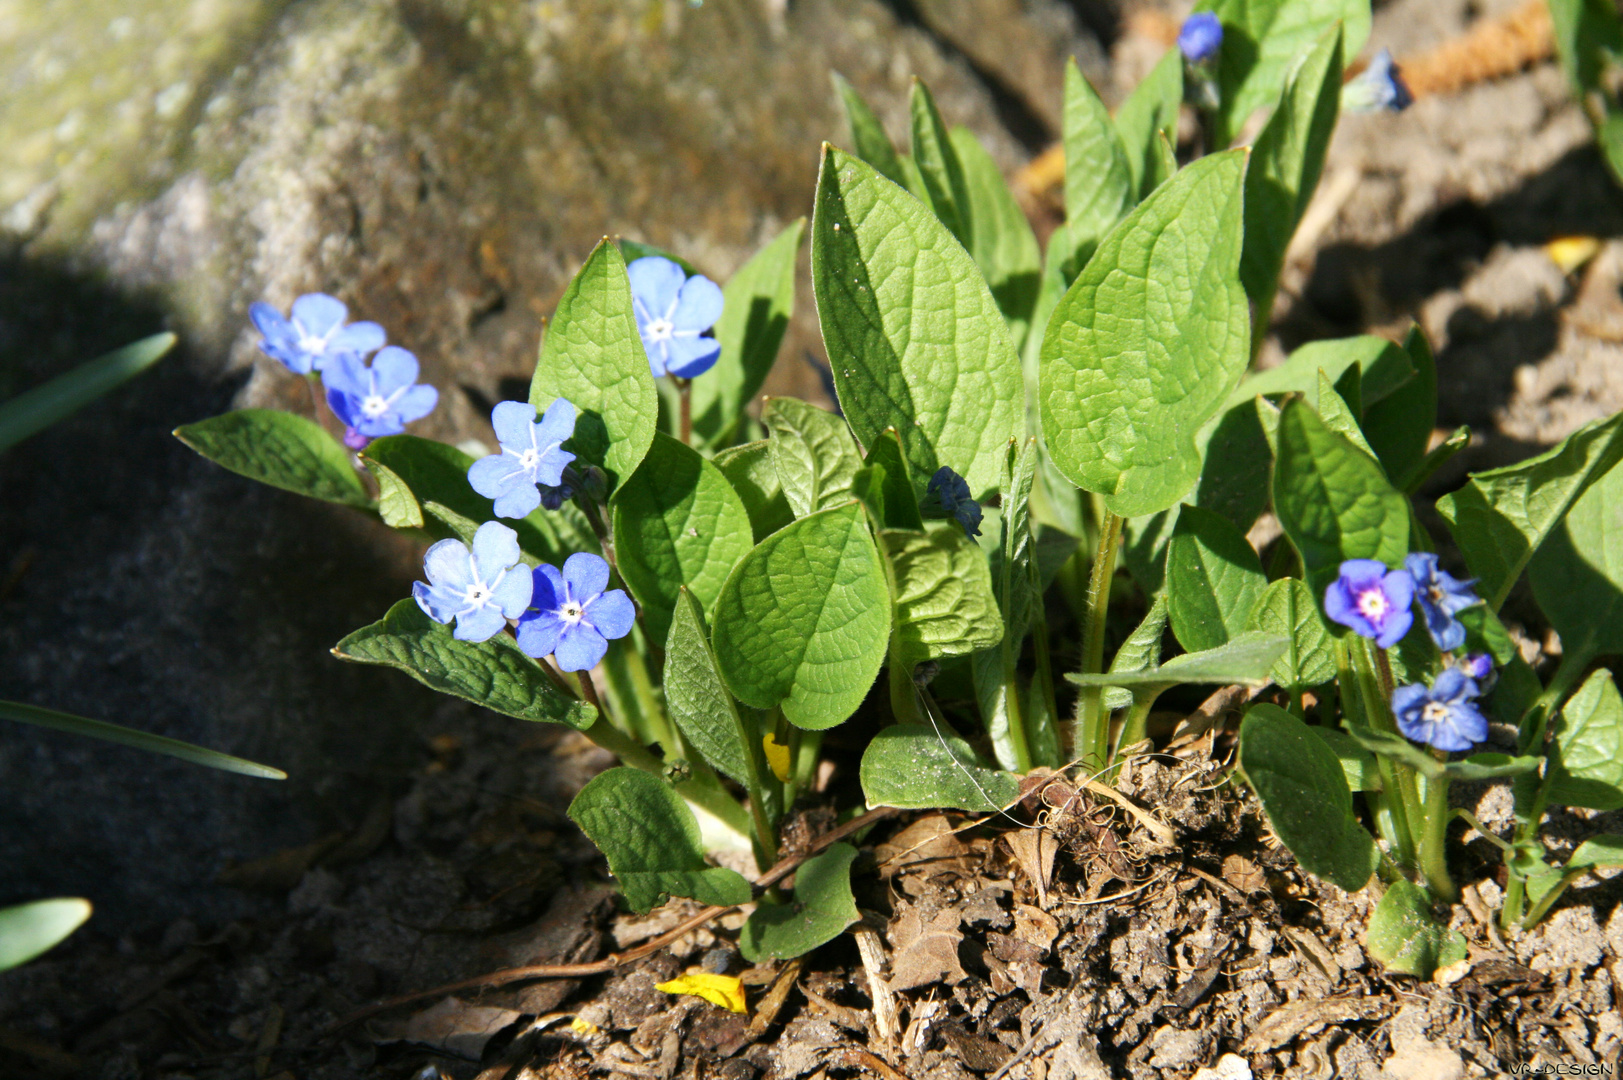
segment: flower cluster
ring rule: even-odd
[[[1188,17],[1181,26],[1177,39],[1177,44],[1186,61],[1193,65],[1202,64],[1216,56],[1223,41],[1223,29],[1220,21],[1215,14],[1208,12],[1199,12]]]
[[[251,304],[249,315],[261,335],[260,349],[296,374],[322,379],[330,409],[346,424],[344,443],[352,449],[363,449],[372,439],[404,432],[406,424],[426,417],[437,406],[438,390],[418,383],[419,365],[415,356],[400,346],[386,346],[384,329],[374,322],[346,323],[348,313],[345,304],[328,294],[312,293],[296,298],[287,317],[266,302]],[[366,356],[376,352],[369,366]]]
[[[1393,693],[1391,705],[1399,729],[1406,737],[1444,751],[1463,751],[1484,740],[1488,732],[1487,720],[1474,703],[1481,693],[1478,683],[1467,674],[1463,664],[1444,669],[1429,688],[1418,684],[1399,686]]]
[[[1383,48],[1375,56],[1363,72],[1342,87],[1341,108],[1343,112],[1403,111],[1413,103],[1414,99],[1389,49]]]

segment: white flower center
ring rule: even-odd
[[[389,408],[389,400],[380,395],[375,393],[366,397],[362,400],[361,407],[363,414],[370,418],[377,418],[385,414]]]
[[[674,335],[674,324],[670,319],[660,318],[649,321],[646,325],[645,332],[648,338],[653,341],[663,341],[672,339]]]
[[[1384,593],[1379,588],[1365,590],[1359,594],[1357,600],[1357,608],[1363,616],[1373,622],[1377,622],[1385,618],[1390,610],[1390,603]]]
[[[1449,707],[1442,703],[1433,701],[1427,703],[1422,709],[1422,719],[1430,724],[1440,724],[1446,722],[1449,717]]]
[[[533,471],[536,467],[540,459],[540,452],[533,447],[524,451],[519,457],[519,462],[522,468],[528,471]]]
[[[491,595],[491,590],[482,583],[476,581],[466,592],[466,599],[469,604],[476,607],[484,605]]]
[[[579,622],[584,613],[582,605],[574,601],[566,601],[559,610],[559,616],[569,623]]]

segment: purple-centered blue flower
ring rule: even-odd
[[[1405,558],[1405,567],[1414,579],[1416,593],[1429,633],[1440,650],[1449,652],[1461,647],[1465,643],[1466,627],[1456,616],[1461,611],[1482,602],[1472,589],[1476,579],[1461,581],[1440,568],[1438,555],[1416,551]]]
[[[329,406],[348,428],[343,442],[353,449],[362,449],[371,439],[402,433],[406,424],[428,415],[437,406],[438,392],[433,386],[416,384],[420,366],[413,353],[396,346],[387,346],[378,352],[369,367],[358,355],[346,354],[333,357],[322,372]]]
[[[539,658],[551,654],[562,671],[585,671],[595,666],[606,654],[608,640],[626,636],[635,621],[635,607],[623,590],[604,591],[609,579],[609,565],[599,556],[582,552],[569,556],[561,571],[545,563],[533,570],[534,589],[530,608],[519,621],[517,637],[520,648],[528,655]]]
[[[927,486],[926,496],[921,506],[921,512],[928,517],[952,517],[956,519],[969,537],[978,536],[983,515],[982,508],[973,498],[966,480],[949,467],[941,466],[932,477]]]
[[[1324,600],[1325,615],[1333,621],[1352,629],[1361,636],[1374,639],[1379,647],[1386,648],[1395,644],[1408,632],[1413,622],[1411,607],[1415,590],[1414,580],[1407,570],[1389,570],[1384,563],[1367,559],[1355,559],[1342,562],[1338,579],[1327,587]]]
[[[1389,49],[1383,48],[1373,57],[1365,70],[1342,87],[1341,108],[1344,112],[1402,111],[1413,103],[1413,96],[1403,79],[1401,72]]]
[[[502,451],[477,460],[468,471],[469,484],[480,494],[494,500],[494,513],[501,518],[523,518],[545,502],[555,511],[569,495],[563,478],[565,469],[576,457],[560,447],[574,433],[576,409],[568,400],[559,397],[550,405],[537,423],[535,408],[526,402],[504,401],[495,406],[491,420]]]
[[[255,302],[249,309],[250,318],[263,336],[259,344],[261,350],[296,374],[322,373],[330,360],[339,355],[364,356],[382,347],[386,339],[384,328],[373,322],[345,323],[347,308],[342,302],[327,294],[313,293],[300,296],[292,303],[291,319],[266,302]]]
[[[1223,41],[1223,32],[1221,22],[1215,14],[1208,12],[1197,12],[1186,19],[1180,28],[1177,43],[1186,60],[1192,64],[1199,64],[1215,56]]]
[[[633,297],[634,314],[653,375],[657,378],[666,374],[689,379],[710,370],[719,356],[720,346],[716,339],[700,336],[719,320],[723,307],[723,293],[718,285],[700,274],[688,278],[680,265],[664,257],[648,256],[632,261],[627,268]]]
[[[471,551],[461,540],[444,539],[429,547],[423,564],[430,583],[414,582],[413,597],[424,612],[442,625],[457,621],[453,637],[470,642],[484,642],[505,627],[506,621],[523,615],[531,600],[533,588],[530,572],[520,564],[520,550],[515,530],[496,522],[486,522],[476,530]]]
[[[1455,664],[1464,675],[1480,684],[1485,679],[1493,672],[1493,657],[1486,653],[1474,653],[1468,655]]]
[[[1464,751],[1487,738],[1488,722],[1473,702],[1480,694],[1479,686],[1457,666],[1444,670],[1429,689],[1419,684],[1401,686],[1394,691],[1391,703],[1398,728],[1406,737],[1444,751]]]

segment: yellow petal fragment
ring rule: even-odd
[[[1546,254],[1564,274],[1570,274],[1585,264],[1599,252],[1601,244],[1597,238],[1589,236],[1569,236],[1555,239],[1545,244],[1544,249]]]
[[[773,775],[781,782],[787,783],[790,778],[790,752],[788,746],[777,741],[775,734],[769,732],[763,738],[763,745],[766,761]]]
[[[572,1020],[570,1025],[571,1029],[577,1033],[588,1037],[597,1035],[600,1030],[598,1026],[589,1021],[577,1016]]]
[[[656,989],[670,994],[696,996],[735,1013],[746,1013],[746,1000],[741,980],[735,977],[694,970],[665,983],[657,984]]]

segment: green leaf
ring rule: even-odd
[[[716,454],[712,462],[726,477],[743,502],[748,514],[754,538],[757,542],[791,522],[794,514],[782,490],[778,474],[772,459],[769,440],[760,440],[724,450]]]
[[[1262,395],[1276,395],[1294,392],[1312,396],[1316,394],[1321,370],[1334,386],[1355,363],[1361,368],[1360,395],[1366,409],[1404,387],[1415,378],[1415,368],[1409,356],[1402,348],[1383,338],[1365,335],[1312,342],[1298,348],[1279,366],[1251,375],[1244,379],[1228,398],[1225,407],[1232,407]]]
[[[1325,373],[1321,371],[1315,392],[1309,395],[1306,399],[1329,429],[1340,434],[1366,455],[1373,459],[1375,455],[1366,440],[1359,425],[1358,409],[1351,404],[1333,387]],[[1354,381],[1348,389],[1356,389],[1358,384]],[[1355,375],[1355,369],[1349,368],[1348,375]]]
[[[1546,783],[1547,799],[1553,804],[1609,811],[1623,808],[1623,703],[1609,670],[1597,669],[1567,702],[1554,726],[1553,741],[1549,749]]]
[[[1529,756],[1513,756],[1489,752],[1474,754],[1460,761],[1440,762],[1429,752],[1415,745],[1396,733],[1381,731],[1361,725],[1348,724],[1346,731],[1351,738],[1370,752],[1391,759],[1409,767],[1430,780],[1444,779],[1448,780],[1477,781],[1528,774],[1539,767],[1539,759]]]
[[[922,661],[962,656],[998,645],[1005,634],[987,562],[976,542],[966,537],[955,522],[924,532],[888,530],[881,537],[895,581],[892,663],[902,663],[908,671]]]
[[[1249,629],[1285,636],[1290,643],[1271,671],[1273,682],[1293,693],[1330,681],[1337,673],[1333,650],[1334,641],[1322,618],[1311,590],[1299,579],[1284,578],[1270,584],[1253,610],[1248,623]]]
[[[1218,648],[1245,630],[1253,609],[1268,584],[1257,554],[1238,527],[1218,513],[1187,505],[1182,508],[1168,550],[1166,570],[1170,620],[1175,635],[1182,647],[1193,652]]]
[[[707,447],[730,440],[737,431],[745,406],[758,393],[777,356],[779,348],[794,311],[796,259],[805,223],[803,218],[795,221],[737,271],[723,288],[724,310],[713,331],[721,350],[715,366],[701,378],[693,379],[690,390],[693,434]]]
[[[746,903],[751,899],[750,883],[734,870],[707,866],[700,844],[700,830],[692,811],[670,783],[652,774],[628,767],[614,767],[591,780],[572,801],[567,814],[605,855],[611,872],[619,881],[627,905],[635,912],[647,912],[671,896],[688,897],[704,904],[731,906]]]
[[[1219,648],[1180,655],[1157,667],[1138,671],[1116,671],[1092,674],[1067,673],[1066,679],[1077,685],[1119,686],[1134,689],[1141,687],[1167,687],[1184,684],[1205,684],[1264,686],[1270,682],[1270,668],[1286,649],[1288,642],[1283,636],[1248,631],[1237,636]]]
[[[536,662],[521,652],[513,639],[503,632],[480,644],[454,639],[451,627],[434,622],[412,599],[397,601],[382,620],[347,635],[332,651],[340,659],[400,669],[431,688],[518,719],[562,723],[585,731],[596,719],[596,709],[563,695]]]
[[[668,711],[684,737],[714,768],[751,790],[756,776],[750,766],[753,750],[754,723],[746,724],[720,677],[699,607],[691,594],[683,588],[677,597],[666,648],[663,684]]]
[[[964,174],[971,241],[969,251],[988,284],[993,297],[1008,324],[1013,344],[1018,351],[1030,330],[1034,305],[1039,291],[1042,259],[1030,222],[1005,183],[1001,170],[971,131],[955,126],[949,135]]]
[[[877,731],[864,753],[860,768],[860,779],[868,807],[891,806],[906,809],[940,808],[992,813],[1011,804],[1019,797],[1019,780],[1014,774],[981,766],[968,744],[957,736],[923,724],[896,724]]]
[[[1165,563],[1168,546],[1180,512],[1181,504],[1164,511],[1142,517],[1129,518],[1125,526],[1121,546],[1121,556],[1131,577],[1146,596],[1153,596],[1163,591],[1165,579]]]
[[[1353,816],[1351,795],[1342,765],[1335,751],[1308,726],[1275,705],[1252,705],[1241,724],[1238,750],[1240,765],[1266,811],[1271,826],[1304,869],[1352,893],[1367,883],[1377,866],[1380,856],[1372,837]]]
[[[912,159],[921,177],[925,194],[924,201],[950,233],[968,250],[972,248],[969,194],[964,170],[947,128],[926,85],[915,76],[910,97]]]
[[[803,517],[759,543],[734,569],[724,585],[714,613],[713,642],[722,676],[737,699],[762,710],[780,705],[788,721],[808,730],[832,727],[850,716],[866,695],[886,654],[891,620],[889,589],[878,551],[859,505],[854,502]]]
[[[658,395],[636,323],[624,259],[613,241],[600,241],[564,293],[546,333],[530,388],[530,403],[542,411],[560,397],[569,400],[578,411],[575,433],[569,444],[583,464],[599,464],[607,473],[611,489],[630,476],[647,452],[657,427]]]
[[[667,259],[679,265],[687,276],[691,276],[698,272],[692,264],[682,257],[666,249],[650,244],[623,238],[617,238],[613,241],[619,249],[623,258],[627,264],[644,257],[657,257]]]
[[[1168,622],[1168,602],[1165,590],[1155,594],[1152,605],[1139,624],[1118,649],[1110,666],[1111,673],[1132,673],[1149,671],[1159,667],[1165,629]],[[1134,694],[1132,690],[1119,686],[1106,687],[1104,701],[1107,709],[1127,708],[1133,704]],[[1161,686],[1152,686],[1143,691],[1158,696],[1163,691]]]
[[[854,159],[828,147],[822,163],[813,225],[812,268],[819,317],[841,407],[858,441],[868,446],[892,426],[901,436],[918,494],[941,466],[949,466],[965,478],[977,498],[998,482],[1008,441],[1023,429],[1024,392],[1020,368],[1005,322],[975,264],[927,209]]]
[[[1204,463],[1195,493],[1196,505],[1223,515],[1246,533],[1267,508],[1273,452],[1262,426],[1258,411],[1253,399],[1227,408],[1213,430],[1206,445]]]
[[[1390,885],[1371,915],[1365,940],[1371,956],[1386,966],[1387,971],[1429,979],[1438,968],[1445,967],[1465,959],[1467,955],[1467,943],[1463,934],[1448,929],[1437,922],[1432,913],[1430,900],[1422,890],[1407,880],[1400,878]]]
[[[1339,20],[1343,24],[1342,57],[1343,65],[1358,55],[1369,35],[1371,21],[1370,0],[1203,0],[1195,8],[1216,13],[1224,25],[1224,38],[1218,61],[1218,80],[1221,105],[1214,119],[1214,144],[1229,145],[1254,111],[1274,103],[1298,58]]]
[[[1566,867],[1569,871],[1574,869],[1611,868],[1623,866],[1623,836],[1605,834],[1585,841],[1575,850]]]
[[[839,936],[846,928],[861,920],[850,884],[850,869],[858,854],[857,849],[849,844],[836,843],[820,854],[809,859],[797,869],[793,901],[777,905],[760,904],[746,922],[739,936],[739,950],[752,964],[769,959],[790,959],[801,956]]]
[[[1556,51],[1576,97],[1590,121],[1615,179],[1623,175],[1620,158],[1620,136],[1616,86],[1611,79],[1623,54],[1623,24],[1615,7],[1609,0],[1550,0],[1549,5]]]
[[[1067,232],[1062,240],[1069,245],[1061,250],[1075,272],[1085,265],[1105,236],[1137,202],[1134,173],[1127,152],[1104,104],[1071,57],[1066,63],[1063,118],[1065,170],[1064,188]],[[1063,238],[1057,233],[1049,239],[1051,246]]]
[[[1467,447],[1470,441],[1470,428],[1462,425],[1453,431],[1444,441],[1426,453],[1419,462],[1400,477],[1398,483],[1402,490],[1412,495],[1445,463]]]
[[[248,409],[235,411],[175,429],[174,435],[199,454],[234,472],[269,485],[318,499],[358,507],[370,506],[371,501],[344,448],[316,422],[278,410]]]
[[[863,463],[861,453],[843,420],[831,413],[794,398],[773,398],[768,400],[761,419],[772,435],[767,443],[784,495],[797,518],[850,500],[852,479]]]
[[[175,334],[166,332],[142,339],[77,367],[62,375],[0,403],[0,452],[67,417],[151,366],[171,349],[177,340]]]
[[[920,531],[924,528],[915,487],[912,482],[898,433],[893,429],[887,429],[871,445],[864,461],[865,465],[881,469],[884,513],[881,519],[883,527]]]
[[[119,725],[12,701],[0,701],[0,718],[91,737],[140,749],[226,772],[266,779],[286,779],[286,774],[280,770],[178,740],[144,732]]]
[[[1478,592],[1496,612],[1536,550],[1557,527],[1574,503],[1623,457],[1623,413],[1579,429],[1551,450],[1514,465],[1472,475],[1466,486],[1437,500],[1437,510],[1447,523],[1470,570],[1478,578]]]
[[[1291,71],[1275,110],[1256,139],[1246,177],[1245,200],[1246,231],[1240,273],[1248,294],[1261,314],[1270,311],[1287,248],[1318,183],[1338,115],[1342,78],[1341,27],[1330,25]]]
[[[1388,475],[1401,490],[1409,490],[1412,476],[1425,458],[1437,417],[1437,377],[1435,361],[1429,342],[1417,324],[1410,330],[1403,347],[1415,369],[1415,377],[1405,385],[1402,393],[1393,394],[1364,409],[1361,427],[1369,443]]]
[[[1115,118],[1115,125],[1124,150],[1130,176],[1131,188],[1137,199],[1145,198],[1172,174],[1165,169],[1158,141],[1164,136],[1172,147],[1176,145],[1178,120],[1184,93],[1184,62],[1179,49],[1169,50],[1122,104]]]
[[[612,499],[614,538],[618,570],[641,606],[647,630],[655,644],[663,646],[679,591],[685,588],[706,612],[712,607],[729,572],[753,546],[750,522],[743,503],[723,473],[695,450],[668,436],[657,433],[648,453],[631,477],[622,484]]]
[[[1102,494],[1109,509],[1125,518],[1150,514],[1179,502],[1200,475],[1202,460],[1194,434],[1220,409],[1248,363],[1249,307],[1238,279],[1244,152],[1211,155],[1188,166],[1146,200],[1109,235],[1054,312],[1042,346],[1040,408],[1045,445],[1059,469],[1079,487]]]
[[[1585,656],[1623,652],[1623,526],[1623,467],[1612,467],[1580,496],[1532,557],[1527,570],[1538,604],[1559,635],[1565,651]]]
[[[1351,791],[1380,791],[1382,786],[1375,756],[1346,732],[1338,729],[1314,726],[1308,729],[1328,745],[1340,761],[1347,785]]]
[[[88,901],[77,898],[56,898],[0,908],[0,972],[17,967],[47,952],[69,936],[90,917],[93,908]]]
[[[834,83],[841,97],[852,135],[852,144],[856,157],[872,166],[883,176],[904,189],[911,189],[908,176],[891,141],[882,124],[864,98],[839,73],[831,73]]]
[[[1390,566],[1400,565],[1408,551],[1409,510],[1406,498],[1391,487],[1377,462],[1324,423],[1307,403],[1298,399],[1287,403],[1281,415],[1273,483],[1273,504],[1283,530],[1301,555],[1309,587],[1316,598],[1337,574],[1340,562],[1350,559],[1374,559]]]

